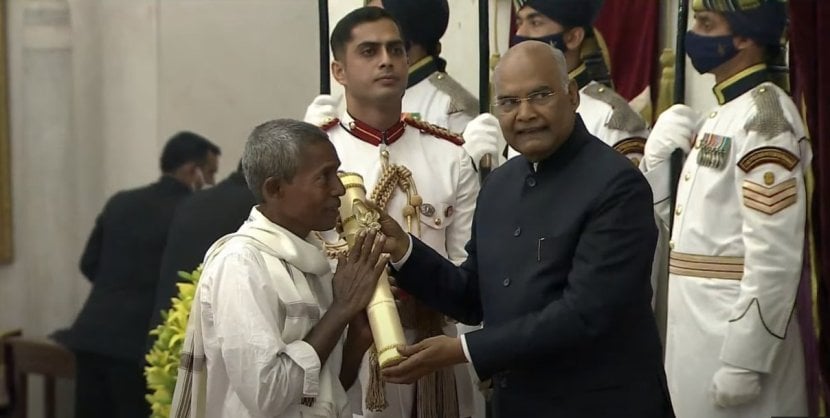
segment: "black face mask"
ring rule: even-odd
[[[564,53],[567,50],[564,39],[564,32],[554,34],[541,37],[526,37],[518,35],[512,35],[511,40],[510,46],[512,46],[525,41],[532,40],[540,41],[549,44],[558,49]]]
[[[702,74],[707,73],[733,58],[738,52],[733,43],[733,35],[717,36],[703,36],[688,30],[685,40],[686,52],[690,59],[692,64],[696,71]]]

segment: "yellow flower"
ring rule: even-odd
[[[185,281],[177,283],[178,295],[172,299],[172,307],[167,311],[162,313],[163,323],[149,333],[158,338],[145,358],[148,364],[145,368],[145,375],[150,393],[145,399],[150,403],[152,412],[151,418],[168,418],[175,388],[181,348],[184,342],[186,329],[192,301],[201,272],[202,266],[200,266],[191,273],[179,272],[179,276]]]

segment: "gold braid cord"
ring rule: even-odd
[[[407,195],[407,205],[404,206],[402,215],[408,231],[417,237],[421,236],[420,207],[423,201],[417,191],[411,171],[405,166],[387,163],[388,154],[382,154],[385,164],[379,180],[372,192],[370,198],[381,210],[385,211],[391,197],[398,187]],[[416,384],[416,402],[415,406],[418,418],[455,418],[459,416],[456,384],[453,368],[445,368],[429,374],[418,380]],[[413,298],[409,298],[398,304],[403,327],[417,330],[415,343],[430,337],[443,334],[444,318],[442,314],[431,309]],[[374,382],[370,378],[370,388],[376,388],[379,382]],[[372,378],[377,374],[371,373]]]
[[[381,152],[383,170],[369,198],[373,202],[383,211],[387,211],[387,205],[397,188],[407,195],[407,202],[402,213],[407,231],[417,237],[421,236],[420,209],[423,200],[417,190],[411,171],[403,165],[388,164],[388,153],[384,148]],[[456,382],[453,368],[446,368],[420,378],[416,384],[416,408],[418,418],[459,418]],[[443,335],[444,316],[412,298],[409,298],[398,305],[403,327],[416,330],[416,342],[437,335]],[[374,345],[370,349],[370,377],[365,402],[367,409],[377,412],[384,410],[388,405],[377,359],[377,352]],[[349,251],[345,239],[335,243],[327,242],[322,236],[318,235],[324,243],[327,257],[334,258]]]

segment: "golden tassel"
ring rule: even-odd
[[[418,380],[416,384],[417,406],[417,412],[418,418],[459,418],[457,394],[454,371],[453,367],[448,367],[434,372],[424,376]]]
[[[373,412],[381,412],[389,405],[385,397],[384,383],[381,377],[378,355],[376,348],[373,345],[369,350],[369,367],[370,371],[369,384],[367,391],[365,402],[367,409]]]

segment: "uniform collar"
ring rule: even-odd
[[[713,90],[720,106],[742,95],[762,83],[770,80],[769,73],[766,64],[758,64],[743,70],[724,81],[714,86]]]
[[[409,68],[407,89],[417,84],[426,79],[435,72],[440,72],[441,65],[444,61],[440,58],[435,58],[432,56],[426,56],[413,65]]]
[[[353,136],[363,141],[375,146],[382,144],[390,145],[395,142],[403,136],[405,129],[405,124],[403,116],[393,125],[384,131],[379,130],[361,121],[354,118],[346,111],[340,121],[340,125]]]
[[[580,90],[584,87],[588,85],[592,80],[591,76],[587,70],[587,65],[583,61],[578,67],[571,71],[570,71],[568,75],[570,79],[575,80]]]

